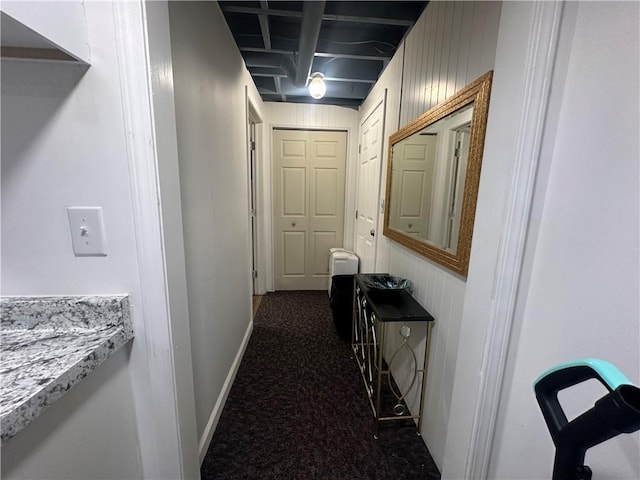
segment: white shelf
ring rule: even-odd
[[[71,2],[26,2],[4,1],[0,5],[0,41],[2,58],[66,62],[89,65],[90,61],[90,55],[83,3],[77,1]]]

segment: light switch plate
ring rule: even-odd
[[[101,207],[67,207],[68,214],[71,231],[73,249],[76,256],[106,256],[106,240]]]

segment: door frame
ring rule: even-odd
[[[352,143],[352,128],[346,126],[324,127],[294,125],[292,124],[273,123],[269,125],[267,140],[264,144],[264,158],[268,160],[269,164],[264,166],[265,177],[261,177],[263,186],[262,199],[264,207],[260,213],[264,227],[263,251],[267,253],[265,260],[266,281],[265,286],[267,292],[275,291],[275,246],[273,220],[273,130],[280,129],[314,131],[339,131],[347,133],[346,146],[345,189],[344,221],[343,230],[343,245],[348,248],[345,241],[353,237],[353,228],[352,215],[355,211],[355,188],[349,188],[351,184],[350,180],[355,178],[355,166],[350,154]]]
[[[492,116],[519,119],[515,136],[497,146],[495,154],[513,155],[513,166],[507,186],[498,256],[495,262],[494,278],[488,322],[482,329],[486,332],[486,339],[482,348],[480,365],[473,370],[480,380],[473,395],[468,384],[464,386],[464,396],[476,400],[471,425],[449,427],[447,434],[451,442],[458,441],[460,431],[469,427],[469,441],[464,469],[464,479],[487,478],[493,451],[501,396],[507,373],[511,333],[517,323],[517,303],[521,282],[525,281],[523,267],[533,200],[535,179],[539,166],[549,101],[564,7],[564,2],[538,2],[529,6],[522,4],[502,5],[497,57],[509,68],[496,68],[489,125],[492,121]],[[521,88],[504,91],[494,87],[502,82],[512,83],[523,71]],[[522,18],[521,22],[527,26],[526,30],[510,29],[508,23],[514,16],[514,10]],[[484,299],[470,298],[464,308],[484,310]],[[453,402],[455,404],[458,385],[454,384]],[[464,364],[469,358],[462,359],[459,354],[458,365]],[[454,416],[459,405],[453,405],[451,411]],[[468,378],[463,370],[459,377]]]
[[[173,82],[166,82],[163,76],[153,74],[155,65],[171,72],[172,60],[169,32],[169,15],[167,2],[136,2],[113,2],[116,46],[123,111],[132,202],[132,218],[137,249],[131,254],[137,261],[140,290],[131,292],[136,335],[135,360],[128,361],[136,418],[132,420],[139,434],[138,458],[144,475],[151,478],[195,478],[199,473],[199,468],[189,319],[182,224],[174,91]]]
[[[382,118],[380,148],[380,170],[378,173],[378,193],[376,203],[376,209],[375,232],[373,244],[373,253],[374,257],[373,262],[373,271],[377,272],[378,246],[378,240],[382,230],[380,224],[381,210],[381,198],[380,193],[382,182],[383,167],[385,155],[384,147],[385,145],[387,103],[388,89],[384,87],[384,90],[375,101],[365,114],[360,117],[358,125],[358,144],[360,144],[360,136],[362,132],[362,126],[380,105],[382,105]],[[353,212],[355,215],[358,205],[359,184],[360,168],[360,151],[355,164],[354,188],[355,192],[354,207]],[[353,250],[355,250],[357,243],[357,216],[354,215],[353,220]],[[345,215],[345,222],[347,218]]]
[[[267,252],[264,247],[264,216],[265,204],[262,193],[264,162],[264,123],[251,99],[248,94],[248,90],[245,85],[246,116],[247,180],[248,215],[249,247],[253,267],[255,258],[255,268],[258,275],[254,278],[251,270],[249,273],[253,295],[261,295],[267,292],[267,276],[266,260]],[[251,124],[254,124],[254,140],[255,144],[254,153],[255,170],[252,180],[251,171],[252,154],[251,149]],[[255,209],[254,221],[252,226],[251,201],[252,195],[254,195]],[[255,232],[252,236],[252,228],[255,228]]]

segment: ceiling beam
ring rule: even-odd
[[[265,49],[271,49],[271,39],[269,30],[269,26],[268,15],[264,13],[260,13],[258,16],[259,24],[262,36]],[[260,3],[261,6],[260,11],[263,12],[268,10],[268,4],[267,0],[261,0]]]
[[[325,97],[334,98],[347,98],[363,100],[367,95],[371,86],[363,84],[355,84],[328,82]],[[282,95],[286,95],[286,101],[290,101],[291,98],[295,96],[311,98],[307,88],[297,88],[283,79],[281,92],[277,92],[273,91],[273,87],[266,84],[258,85],[258,90],[260,94],[265,93],[269,93],[280,97],[277,101],[281,101]]]
[[[312,99],[310,97],[292,96],[288,98],[288,103],[318,104],[340,106],[357,110],[361,103],[361,99],[353,99],[331,98],[324,97],[324,98],[318,100]],[[276,94],[270,94],[267,92],[261,92],[264,101],[271,102],[269,101],[278,102]]]
[[[325,76],[324,81],[344,82],[374,84],[378,80],[366,79],[353,78],[333,77],[329,77]],[[288,78],[286,74],[265,71],[259,72],[254,71],[250,71],[251,76],[260,77],[269,77],[281,79],[282,78]],[[247,66],[248,68],[252,68],[251,66]]]
[[[285,95],[282,91],[281,80],[281,78],[276,76],[275,78],[274,76],[274,81],[276,89],[276,93],[280,95],[281,99],[282,102],[286,102],[287,99]]]
[[[320,52],[316,52],[315,55],[316,57],[327,58],[333,58],[356,59],[361,60],[384,61],[389,61],[390,58],[392,58],[392,55],[385,56],[379,55],[368,55],[346,54],[332,53]]]
[[[378,61],[387,61],[393,56],[390,54],[385,56],[383,55],[369,55],[347,54],[320,52],[315,52],[314,57],[333,58],[356,59]],[[286,50],[272,49],[253,47],[240,47],[240,50],[244,52],[267,53],[290,55],[293,52]]]
[[[363,83],[370,84],[375,84],[377,80],[368,79],[352,78],[335,77],[325,76],[324,81],[341,82]]]
[[[323,14],[323,20],[332,21],[338,21],[360,23],[380,24],[407,27],[411,27],[414,23],[414,21],[389,18],[384,18],[360,16],[353,16],[329,14]]]
[[[377,24],[410,27],[414,24],[414,21],[389,18],[384,18],[360,16],[341,15],[329,14],[324,13],[321,20]],[[255,8],[249,7],[232,6],[222,5],[223,12],[247,14],[268,15],[301,18],[304,14],[301,12],[284,10]]]

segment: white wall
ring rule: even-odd
[[[431,2],[404,41],[404,52],[398,51],[367,99],[360,112],[366,111],[368,103],[384,88],[388,88],[388,100],[385,142],[389,135],[474,80],[493,68],[501,6],[499,2]],[[382,237],[378,243],[376,271],[385,271],[408,278],[414,283],[414,297],[436,318],[432,338],[428,381],[422,432],[426,443],[437,465],[442,469],[450,415],[459,338],[466,284],[471,281],[488,282],[487,278],[464,279],[397,244]],[[406,373],[401,366],[393,373],[400,383],[406,383]],[[413,411],[418,411],[417,397],[407,399]],[[423,327],[414,325],[414,334],[418,339],[424,331]],[[475,241],[471,256],[483,254]],[[385,161],[383,167],[386,173],[388,144],[385,143]],[[416,345],[420,355],[424,348],[424,341]],[[385,191],[383,182],[381,196]]]
[[[637,3],[582,2],[566,5],[561,25],[561,38],[552,89],[556,106],[547,122],[545,133],[545,153],[542,157],[528,242],[525,287],[521,290],[509,356],[509,363],[490,471],[490,478],[551,478],[554,448],[533,393],[532,383],[539,374],[558,363],[578,358],[599,357],[615,363],[635,384],[640,383],[639,266],[640,225],[639,148],[639,30],[640,9]],[[640,477],[640,434],[618,437],[588,451],[586,461],[597,478],[635,479]],[[586,385],[576,392],[567,390],[561,398],[570,418],[591,407],[604,390]]]
[[[246,85],[254,106],[260,111],[262,103],[216,2],[170,2],[169,8],[182,212],[195,394],[196,422],[201,460],[206,451],[217,422],[251,327],[251,272],[248,197]]]
[[[271,235],[272,223],[272,193],[271,160],[272,156],[271,131],[273,127],[285,127],[315,129],[336,129],[348,131],[347,146],[345,206],[344,248],[353,249],[356,203],[355,196],[355,179],[358,156],[358,140],[359,118],[358,111],[349,108],[336,106],[271,102],[264,102],[263,129],[266,129],[263,158],[268,160],[266,167],[262,169],[262,177],[263,193],[262,200],[264,207],[261,211],[266,233],[263,254],[267,259],[267,272],[273,272],[273,243]],[[274,280],[272,274],[266,279],[267,290],[274,291]]]
[[[139,288],[127,160],[115,49],[110,9],[97,7],[88,9],[87,18],[91,32],[90,39],[96,50],[93,66],[88,70],[79,66],[6,61],[2,61],[2,295],[130,293],[134,307],[138,301]],[[97,476],[138,478],[142,476],[135,411],[127,353],[123,350],[109,360],[3,448],[2,478],[83,478],[93,468]],[[98,205],[103,207],[108,253],[104,258],[74,258],[65,207],[71,205]],[[134,310],[133,319],[137,345],[145,337],[139,328],[139,316]],[[104,435],[91,435],[91,431],[104,431]],[[121,459],[116,465],[111,461],[112,457]],[[30,234],[31,226],[35,226],[36,234]]]
[[[134,309],[139,300],[139,286],[132,218],[127,157],[122,119],[121,101],[110,10],[98,7],[87,10],[92,43],[97,51],[92,67],[12,61],[2,61],[2,295],[25,295],[130,293]],[[123,350],[106,362],[3,448],[2,478],[84,478],[91,469],[104,478],[115,477],[141,478],[142,474],[131,375],[128,365],[128,354]],[[80,258],[73,255],[66,210],[69,205],[100,205],[103,209],[108,251],[107,257]],[[135,349],[145,337],[139,326],[140,316],[134,311]],[[116,465],[110,458],[121,458]],[[104,435],[90,434],[102,430]]]
[[[485,465],[489,450],[491,413],[486,408],[494,408],[495,392],[491,391],[491,382],[496,381],[495,389],[499,389],[499,368],[493,368],[504,356],[500,342],[507,333],[512,316],[512,296],[518,282],[518,269],[528,212],[528,193],[536,163],[540,124],[544,121],[546,86],[553,62],[556,17],[562,4],[550,2],[504,2],[502,6],[494,70],[494,74],[474,230],[473,245],[465,294],[451,405],[443,465],[443,478],[476,478],[486,476]]]
[[[158,214],[159,207],[154,174],[154,145],[151,128],[142,7],[140,3],[87,2],[84,7],[92,65],[88,69],[69,64],[6,61],[2,63],[2,294],[26,295],[130,293],[135,338],[131,346],[118,352],[3,448],[2,478],[178,478],[184,471],[176,417],[172,350],[184,347],[177,337],[171,340],[164,286],[164,272]],[[74,257],[65,207],[72,205],[97,205],[103,208],[108,253],[106,257]],[[47,18],[57,32],[68,28],[64,15],[52,15]],[[141,194],[143,177],[150,189],[149,197]],[[39,8],[39,4],[21,3],[23,9]],[[129,52],[143,58],[131,65]],[[140,96],[131,99],[132,89]]]

